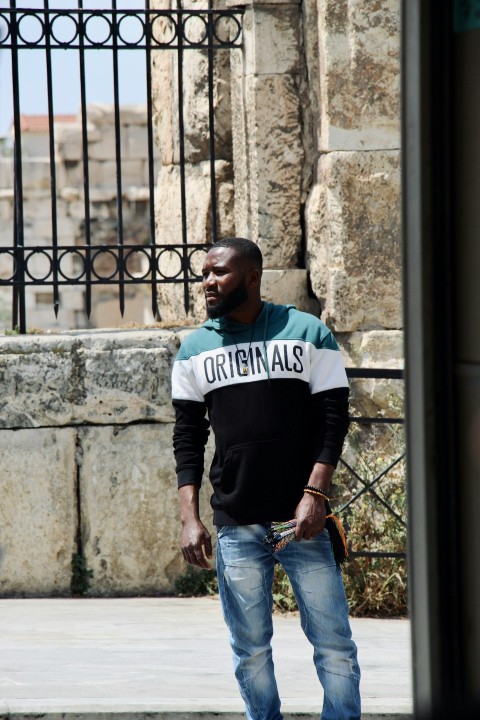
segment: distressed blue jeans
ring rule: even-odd
[[[280,561],[290,580],[299,606],[302,629],[314,648],[313,657],[317,673],[324,692],[322,720],[359,720],[361,715],[359,688],[360,672],[357,660],[356,646],[351,637],[347,606],[340,569],[336,567],[327,530],[312,540],[297,542],[293,541],[275,555],[263,546],[263,539],[268,528],[266,525],[222,526],[217,528],[217,566],[220,596],[225,620],[229,628],[234,660],[235,673],[246,708],[247,720],[282,720],[281,705],[274,673],[271,644],[273,631],[272,616],[272,585],[275,561]]]

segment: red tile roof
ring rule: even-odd
[[[49,128],[48,119],[48,115],[31,115],[21,114],[20,119],[22,132],[41,133],[48,132]],[[70,114],[55,114],[54,119],[55,123],[61,122],[68,123],[74,123],[77,119],[76,115]]]

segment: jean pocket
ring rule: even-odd
[[[217,538],[221,538],[228,534],[228,533],[230,529],[235,526],[227,525],[218,525],[220,526],[216,526],[216,528]]]

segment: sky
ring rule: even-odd
[[[19,49],[20,111],[25,114],[48,114],[47,91],[46,55],[45,50]],[[80,106],[79,54],[77,50],[57,48],[52,53],[53,103],[55,114],[76,114]],[[85,54],[87,102],[113,103],[113,84],[112,51],[104,49],[89,49]],[[146,72],[145,55],[142,50],[124,50],[119,52],[120,104],[146,104]],[[13,117],[13,103],[11,57],[11,49],[0,49],[0,136],[7,134]],[[41,28],[36,18],[27,16],[19,25],[26,40],[34,41],[40,36]],[[74,23],[67,17],[59,17],[54,26],[60,40],[68,41],[74,30]],[[107,27],[103,19],[94,19],[88,23],[88,30],[92,40],[99,42],[104,38]],[[122,31],[126,40],[132,42],[136,41],[140,26],[136,18],[127,18],[122,24]],[[77,9],[77,0],[49,0],[48,6],[52,9]],[[117,9],[141,9],[145,7],[145,0],[117,0]],[[43,9],[43,0],[17,0],[17,8]],[[83,5],[85,9],[99,9],[111,6],[111,0],[92,1],[84,0]],[[10,0],[0,0],[0,35],[5,35],[5,23],[1,19],[1,11],[10,7]]]

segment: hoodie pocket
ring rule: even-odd
[[[231,446],[227,452],[217,491],[217,495],[224,510],[245,510],[249,507],[256,506],[264,506],[284,484],[288,473],[284,460],[280,440],[274,440],[259,441]]]

